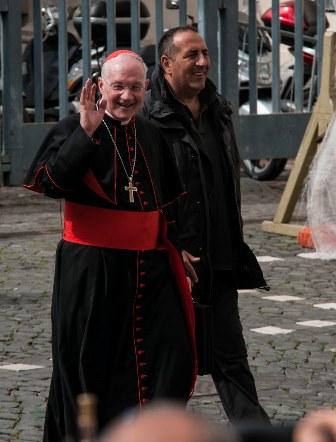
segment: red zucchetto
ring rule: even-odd
[[[118,50],[113,52],[109,55],[108,55],[104,62],[104,63],[109,60],[117,57],[120,55],[126,54],[131,56],[143,62],[143,60],[140,55],[130,50]]]

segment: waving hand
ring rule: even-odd
[[[100,124],[104,116],[105,111],[107,102],[103,99],[98,101],[98,108],[96,109],[95,95],[97,86],[93,83],[91,79],[88,79],[85,85],[82,90],[80,98],[80,123],[83,128],[90,138],[91,137]]]

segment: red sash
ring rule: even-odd
[[[175,276],[179,291],[194,354],[195,364],[190,391],[191,397],[196,380],[197,368],[194,315],[190,290],[188,285],[182,260],[178,252],[171,242],[166,238],[167,222],[161,211],[143,212],[132,212],[86,206],[65,201],[64,214],[64,228],[63,239],[67,241],[92,246],[120,249],[137,250],[151,250],[155,249],[168,250],[169,262]]]
[[[137,212],[113,210],[82,205],[66,201],[64,209],[64,226],[63,239],[67,241],[87,245],[109,248],[135,250],[149,250],[161,248],[159,242],[160,216],[160,211],[144,212]]]

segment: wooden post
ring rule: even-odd
[[[303,183],[308,173],[310,165],[318,148],[318,144],[317,139],[325,133],[333,113],[336,109],[335,63],[336,33],[329,31],[325,33],[324,42],[322,68],[321,90],[315,105],[291,172],[288,179],[286,186],[273,221],[264,221],[262,224],[262,231],[276,233],[292,236],[297,236],[298,232],[303,226],[295,224],[290,224],[291,218],[302,189]]]

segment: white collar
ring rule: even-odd
[[[121,125],[126,125],[130,122],[132,118],[128,119],[130,120],[125,121],[121,121],[116,119],[109,111],[105,110],[105,113],[110,117],[117,121],[119,121]]]

